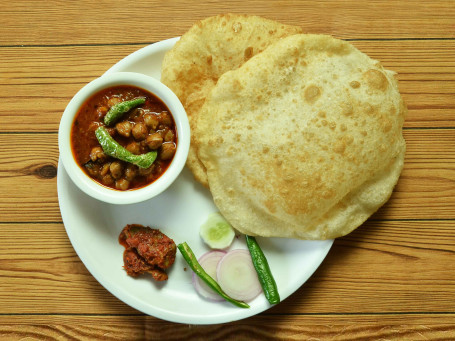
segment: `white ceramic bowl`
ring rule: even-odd
[[[82,88],[70,101],[63,114],[60,122],[58,139],[60,159],[71,180],[86,194],[101,201],[113,204],[131,204],[147,200],[163,192],[177,177],[184,167],[188,154],[190,142],[190,128],[185,110],[175,94],[163,84],[154,78],[140,73],[124,72],[119,72],[105,75],[92,81]],[[176,124],[178,140],[176,152],[172,161],[165,173],[154,182],[142,188],[138,189],[123,191],[108,188],[101,185],[89,177],[76,162],[73,156],[70,139],[72,126],[76,114],[83,103],[92,95],[106,88],[119,85],[132,85],[148,91],[160,98],[170,111]]]

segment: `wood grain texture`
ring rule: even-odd
[[[0,145],[7,147],[0,149],[0,189],[0,221],[8,222],[15,221],[61,221],[58,204],[56,181],[58,161],[58,151],[57,134],[48,134],[44,133],[31,135],[19,134],[0,134]]]
[[[455,129],[407,129],[404,133],[407,144],[407,149],[404,169],[390,200],[374,215],[372,219],[455,219],[455,193]],[[0,150],[0,159],[5,160],[0,166],[0,188],[9,189],[0,192],[0,222],[32,222],[61,221],[56,191],[56,169],[58,162],[57,133],[21,134],[0,134],[0,145],[10,146]]]
[[[179,325],[162,321],[146,316],[77,316],[71,317],[63,316],[48,315],[44,316],[14,316],[7,322],[0,315],[0,338],[11,340],[20,340],[32,337],[42,340],[80,339],[85,340],[176,340],[217,341],[232,340],[237,341],[266,340],[284,340],[289,341],[312,340],[433,340],[451,340],[455,335],[454,327],[451,321],[451,316],[442,315],[432,321],[423,316],[405,315],[400,316],[400,321],[393,321],[386,318],[367,322],[362,321],[363,316],[340,317],[336,316],[287,316],[283,317],[271,316],[259,316],[243,321],[210,326]],[[409,323],[409,319],[415,319],[416,323]]]
[[[67,104],[79,89],[92,80],[102,75],[107,69],[125,56],[137,50],[141,46],[109,46],[107,47],[55,47],[47,48],[43,47],[29,48],[0,48],[0,76],[0,97],[4,105],[0,111],[0,131],[43,132],[57,132],[61,116]]]
[[[455,9],[451,0],[424,1],[412,0],[390,1],[386,0],[366,1],[340,1],[336,0],[322,1],[269,1],[253,0],[247,1],[233,0],[171,1],[145,0],[135,1],[133,6],[126,6],[123,2],[97,1],[86,0],[74,2],[56,0],[41,2],[37,6],[33,0],[20,0],[13,3],[4,1],[0,3],[3,23],[0,27],[0,45],[73,44],[101,44],[157,41],[176,34],[182,34],[197,20],[210,16],[228,12],[260,15],[289,24],[300,25],[308,32],[333,34],[342,38],[433,38],[438,37],[451,38],[455,37],[454,21],[455,17]],[[96,24],[96,34],[92,31]],[[127,19],[135,19],[133,23]]]
[[[57,131],[60,118],[67,104],[77,91],[88,82],[100,76],[111,66],[124,57],[143,46],[120,45],[116,46],[27,47],[0,48],[0,92],[0,97],[3,104],[0,108],[0,133],[13,131],[30,132],[42,131],[53,132]],[[354,45],[372,57],[383,62],[384,66],[398,73],[400,88],[409,110],[405,123],[405,127],[454,127],[455,117],[455,41],[440,41],[426,40],[422,41],[352,41]]]
[[[273,1],[203,0],[196,2],[177,0],[164,1],[140,0],[130,4],[120,1],[43,1],[19,0],[14,2],[0,1],[0,150],[0,340],[344,340],[455,340],[455,334],[455,117],[455,8],[453,0],[418,1],[288,0]],[[83,85],[101,75],[117,61],[148,44],[183,34],[198,19],[226,12],[255,14],[303,27],[306,32],[330,34],[347,40],[397,74],[401,91],[409,109],[404,134],[407,144],[405,167],[391,199],[363,225],[347,236],[337,239],[325,260],[308,282],[282,303],[258,315],[241,321],[209,326],[175,324],[144,315],[115,298],[93,278],[74,251],[63,226],[57,199],[57,172],[58,158],[57,133],[61,114],[71,98]]]
[[[455,319],[455,273],[452,266],[455,262],[455,242],[453,235],[455,220],[445,221],[402,221],[398,222],[378,221],[369,221],[350,235],[337,240],[320,268],[299,290],[283,302],[262,314],[276,316],[322,314],[326,315],[355,314],[363,315],[387,313],[408,314],[436,313],[453,314]],[[138,313],[108,293],[88,272],[71,247],[62,224],[47,223],[31,224],[0,224],[0,276],[2,280],[0,296],[2,314],[34,314],[39,306],[39,313],[50,314],[131,314]],[[123,271],[120,265],[118,271]]]

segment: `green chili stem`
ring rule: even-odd
[[[263,289],[263,291],[268,301],[272,304],[276,304],[280,302],[280,298],[275,280],[270,269],[268,262],[262,250],[254,237],[246,235],[246,242],[252,258],[252,261],[258,275],[258,278]]]
[[[135,99],[121,102],[112,106],[107,113],[104,118],[104,123],[108,126],[109,126],[117,121],[121,116],[132,109],[140,105],[145,103],[145,98],[137,98]]]
[[[195,273],[210,287],[217,293],[227,301],[239,307],[244,308],[248,308],[250,307],[246,302],[236,300],[227,295],[221,288],[217,282],[211,277],[205,271],[202,267],[198,262],[194,254],[185,241],[177,246],[182,255],[188,264]]]
[[[136,165],[142,168],[148,168],[152,165],[155,160],[157,156],[157,152],[153,151],[143,154],[137,155],[133,154],[118,143],[112,138],[106,128],[101,126],[96,129],[95,134],[105,154],[110,156]]]

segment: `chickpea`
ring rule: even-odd
[[[136,123],[132,129],[132,134],[136,140],[142,140],[146,138],[148,132],[146,127],[145,124],[141,123]]]
[[[164,125],[159,125],[159,130],[157,130],[157,134],[158,132],[162,137],[164,141],[164,136],[165,136],[168,130],[167,127],[163,126]]]
[[[103,177],[109,173],[110,165],[110,163],[105,163],[101,168],[100,173],[101,177],[102,175]]]
[[[147,114],[145,115],[144,116],[144,122],[146,125],[148,127],[154,130],[156,129],[159,124],[159,121],[156,115],[151,114]]]
[[[109,107],[111,107],[121,102],[121,99],[118,97],[111,97],[108,101],[107,103]]]
[[[105,174],[107,175],[103,176],[102,180],[103,184],[108,185],[112,185],[114,183],[114,179],[113,178],[110,174]]]
[[[90,162],[85,164],[85,168],[90,176],[95,177],[97,177],[100,171],[100,167],[99,164]]]
[[[110,164],[109,169],[111,174],[114,179],[118,179],[122,177],[123,173],[123,166],[120,162],[116,161],[115,161]]]
[[[130,182],[126,179],[122,178],[115,181],[115,188],[121,190],[127,190],[130,184]]]
[[[98,160],[102,161],[106,159],[107,159],[107,157],[103,151],[102,147],[100,146],[95,146],[97,147],[93,147],[90,153],[90,159],[94,162]]]
[[[108,108],[105,106],[101,106],[97,108],[96,112],[98,116],[99,119],[100,117],[100,119],[105,116],[108,111]]]
[[[148,147],[153,150],[157,149],[161,146],[163,142],[163,138],[160,133],[154,133],[147,136],[146,141]]]
[[[123,136],[126,137],[130,137],[132,128],[132,126],[131,122],[127,121],[123,121],[118,123],[117,123],[115,127],[118,133]]]
[[[140,154],[140,144],[138,142],[132,141],[134,142],[130,142],[126,147],[127,150],[134,154]]]
[[[167,160],[171,159],[174,155],[176,151],[176,147],[174,143],[169,142],[165,142],[161,147],[161,151],[160,156],[162,160]]]
[[[171,130],[169,130],[165,133],[164,137],[164,141],[167,142],[173,142],[174,140],[174,132]]]
[[[138,172],[138,167],[134,165],[130,164],[128,164],[125,170],[125,179],[129,181],[132,181],[136,176]]]
[[[171,126],[172,124],[172,118],[170,114],[166,111],[164,111],[160,113],[159,118],[160,121],[163,125],[167,126]]]

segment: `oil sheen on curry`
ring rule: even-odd
[[[174,120],[168,108],[158,97],[143,89],[133,86],[115,86],[100,91],[88,99],[81,107],[74,120],[71,133],[71,144],[74,157],[76,161],[86,174],[94,180],[107,187],[118,190],[131,190],[143,187],[157,180],[166,170],[172,161],[177,147],[177,132]],[[100,138],[99,134],[102,129],[107,144],[121,150],[120,155],[110,153]],[[145,166],[141,163],[135,163],[134,159],[143,159],[153,155],[154,162]]]

